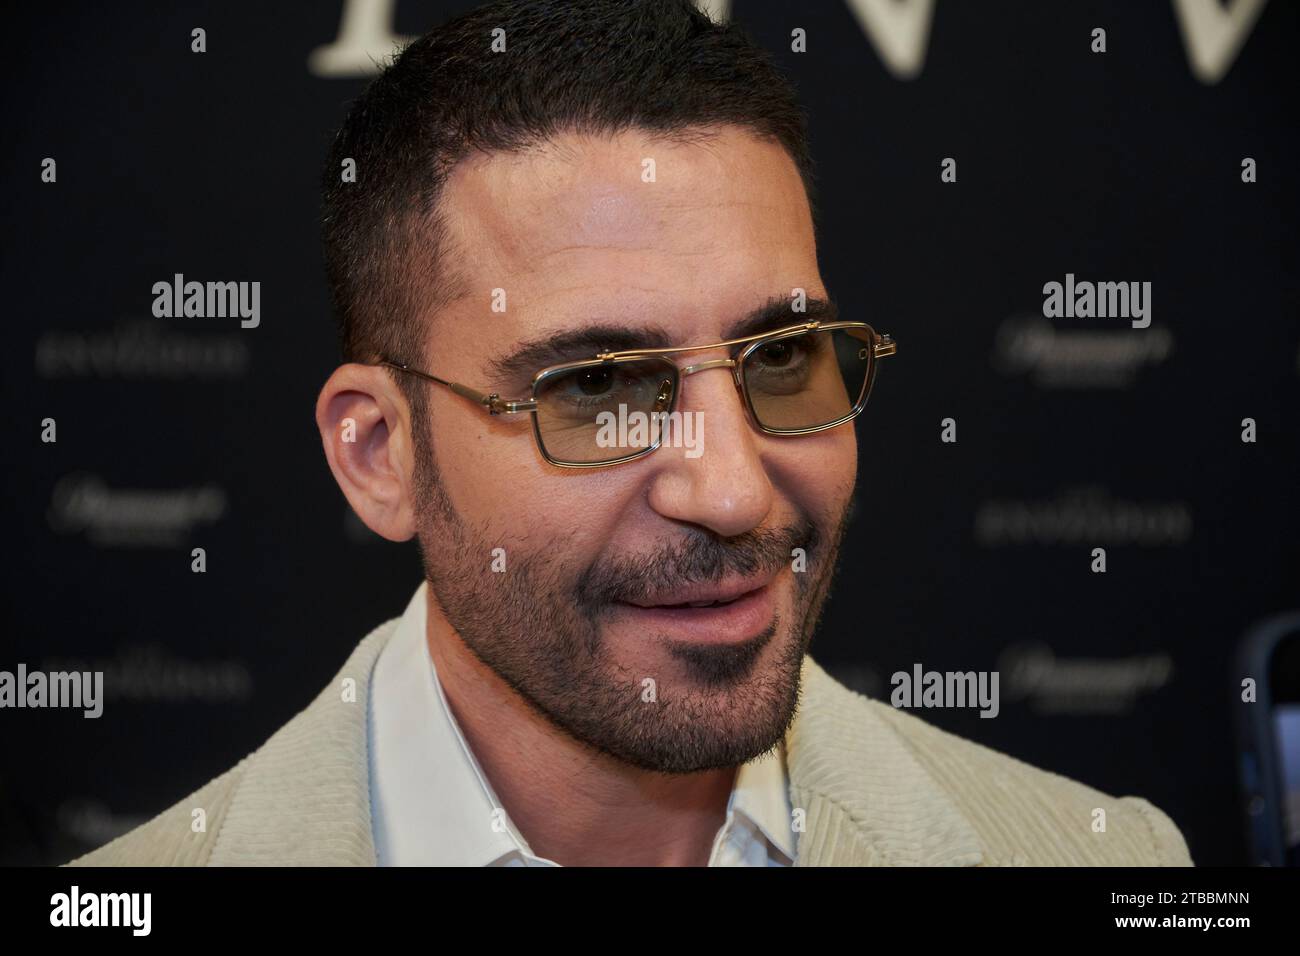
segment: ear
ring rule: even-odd
[[[416,532],[414,501],[414,460],[409,409],[402,394],[383,367],[347,363],[335,370],[323,387],[316,404],[316,419],[327,461],[338,485],[360,520],[374,532],[391,541],[408,541]]]

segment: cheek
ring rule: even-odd
[[[789,439],[773,439],[777,444],[765,459],[772,483],[803,511],[825,526],[838,521],[853,494],[857,470],[857,444],[855,431],[851,425],[845,425],[821,433]]]
[[[586,567],[600,555],[638,513],[637,502],[645,487],[635,466],[591,471],[554,469],[541,459],[533,440],[530,420],[489,419],[485,422],[465,422],[459,432],[452,430],[434,441],[444,490],[463,521],[491,547],[518,547],[525,555],[552,552],[579,570]],[[838,523],[853,493],[857,468],[857,437],[851,425],[797,438],[769,438],[761,462],[776,490],[824,528]]]
[[[635,490],[612,469],[608,472],[556,469],[543,461],[533,440],[531,420],[524,418],[510,423],[500,418],[435,445],[443,487],[462,520],[479,534],[508,549],[513,545],[530,555],[552,551],[584,568],[614,534]]]

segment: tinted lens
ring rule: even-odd
[[[864,328],[852,328],[817,330],[775,340],[753,349],[744,360],[742,375],[756,417],[763,427],[779,431],[791,431],[820,427],[846,418],[858,410],[865,399],[865,391],[872,362],[871,332]]]
[[[594,464],[622,459],[658,444],[663,426],[662,413],[671,412],[679,375],[675,364],[661,357],[605,362],[551,374],[538,383],[536,390],[538,435],[550,459],[567,464]]]

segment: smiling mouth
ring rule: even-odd
[[[778,576],[768,578],[751,578],[668,590],[646,599],[616,601],[614,605],[625,626],[632,628],[627,633],[631,639],[655,638],[697,644],[738,644],[751,640],[770,626],[777,611],[778,595]]]
[[[687,586],[669,589],[647,599],[633,599],[616,601],[620,605],[637,610],[649,611],[702,609],[724,607],[755,597],[773,582],[775,574],[763,578],[733,579],[715,584]]]
[[[694,601],[669,604],[640,605],[622,601],[628,606],[644,610],[677,610],[706,608],[727,606],[745,598],[761,589],[754,589],[732,598]]]

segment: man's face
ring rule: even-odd
[[[729,369],[714,367],[683,378],[677,409],[703,424],[698,449],[666,446],[636,461],[592,469],[563,469],[547,463],[535,446],[528,415],[489,416],[469,401],[431,385],[427,446],[434,454],[417,465],[417,519],[427,578],[446,617],[469,648],[553,724],[595,748],[642,768],[677,773],[734,766],[773,748],[796,712],[800,665],[826,594],[856,476],[856,438],[849,424],[802,437],[766,436],[750,425]],[[473,158],[456,168],[443,195],[450,262],[464,280],[465,297],[429,317],[428,368],[438,375],[509,399],[528,398],[531,376],[546,365],[594,357],[600,347],[630,348],[634,343],[598,341],[543,355],[536,347],[588,326],[616,327],[646,346],[693,346],[763,330],[737,326],[764,304],[803,288],[809,300],[824,299],[808,203],[796,168],[783,149],[735,127],[689,144],[673,144],[640,130],[609,137],[562,136],[536,151]],[[678,355],[680,366],[730,356],[724,348]],[[768,328],[797,324],[803,317],[794,311],[769,318]],[[501,363],[530,343],[528,359],[502,374]],[[681,606],[716,598],[728,602],[710,607]]]

